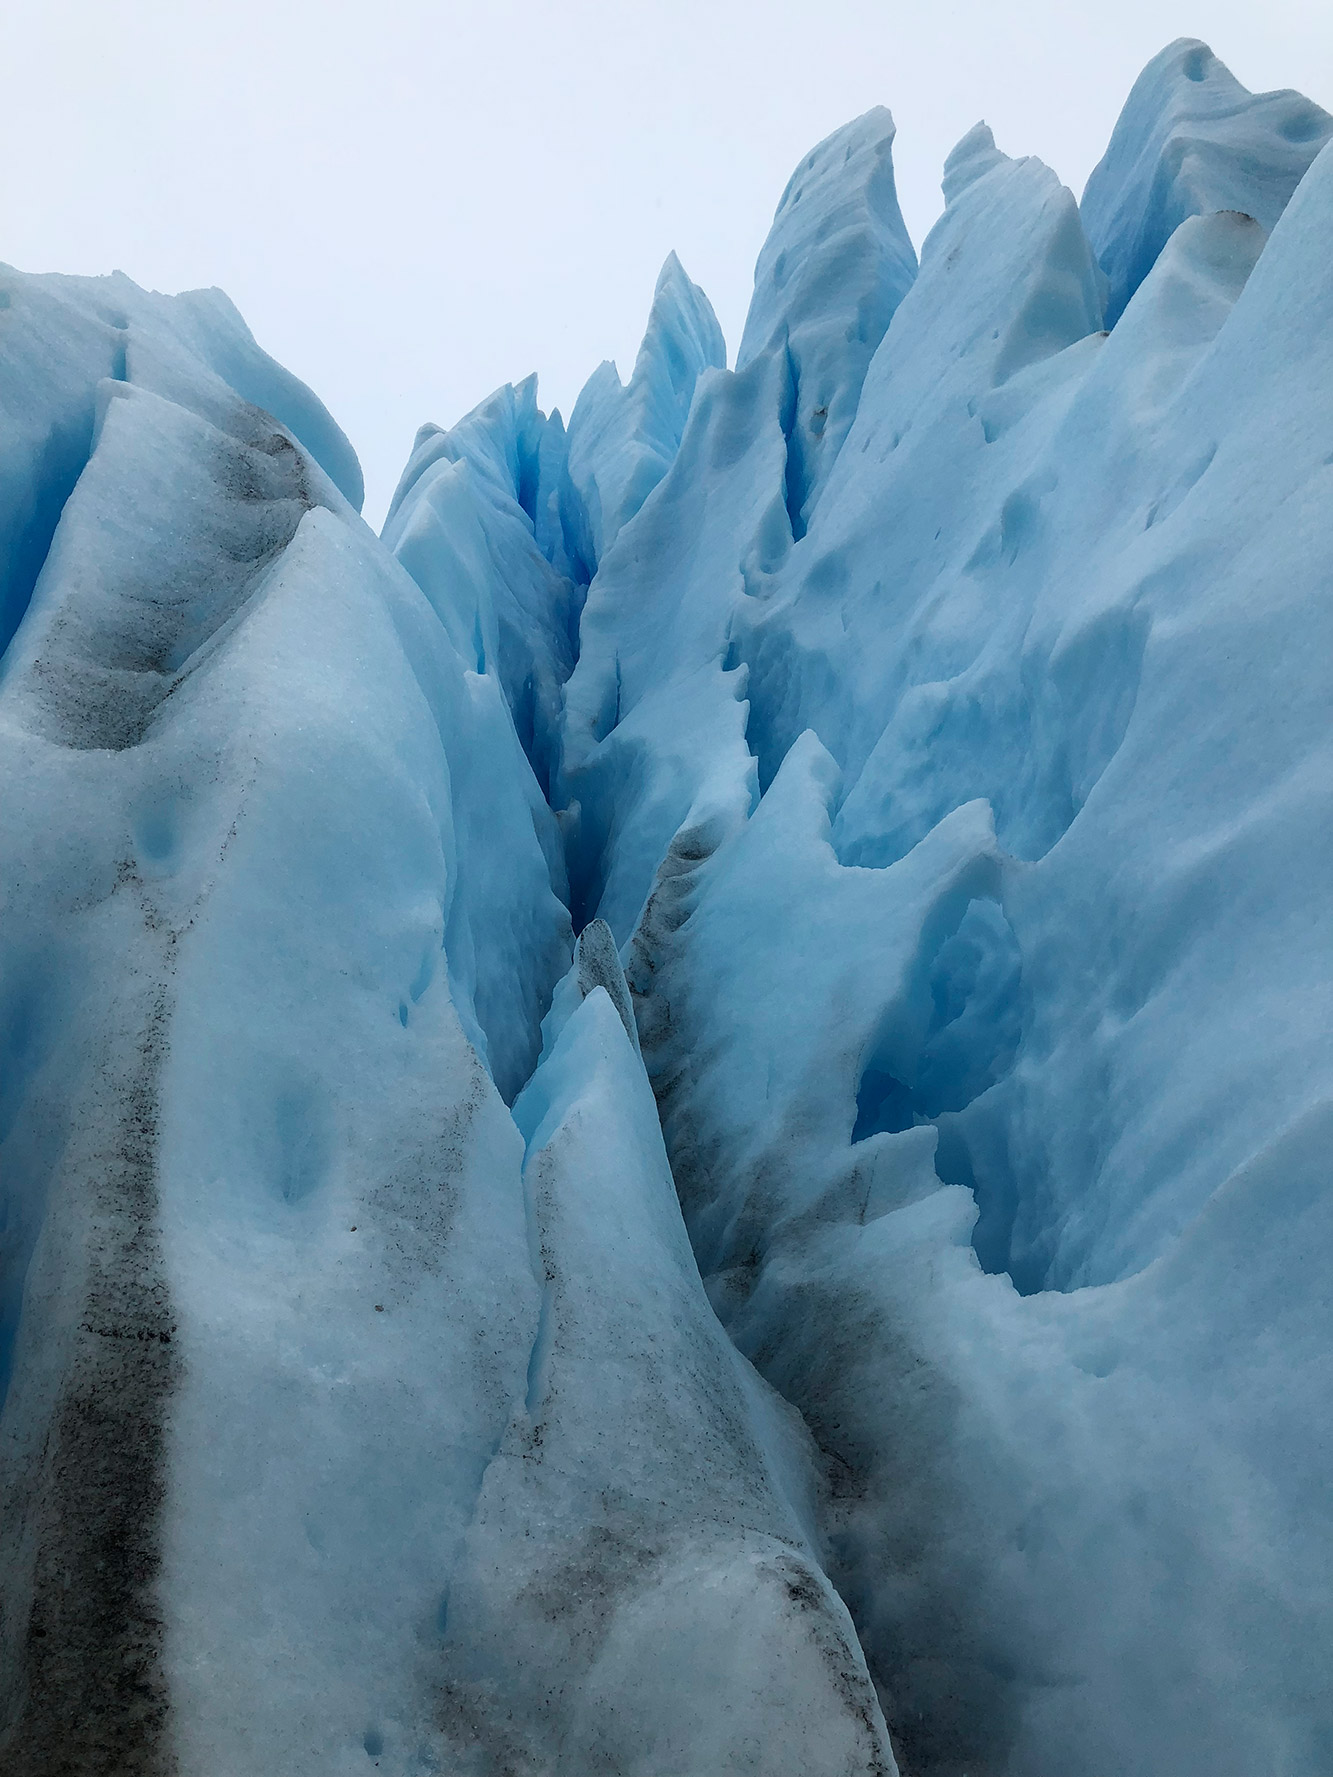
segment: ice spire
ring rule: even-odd
[[[568,431],[568,466],[561,507],[568,545],[589,580],[623,525],[635,514],[668,469],[678,449],[697,379],[704,370],[725,365],[725,341],[705,293],[690,280],[673,251],[660,272],[647,326],[629,384],[622,386],[614,364],[606,360],[588,381],[573,410]]]
[[[1085,228],[1111,285],[1106,324],[1113,325],[1176,227],[1189,216],[1224,210],[1242,211],[1271,231],[1311,162],[1333,134],[1333,117],[1294,90],[1250,94],[1203,42],[1182,37],[1149,62],[1130,92],[1105,154],[1089,178],[1081,205]]]
[[[736,364],[742,370],[761,354],[787,348],[793,385],[788,430],[794,521],[799,531],[852,423],[866,369],[901,299],[916,277],[916,257],[899,210],[892,164],[893,120],[888,110],[878,106],[832,134],[805,157],[787,184],[756,266],[755,288]]]

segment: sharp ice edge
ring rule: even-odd
[[[894,197],[889,113],[869,112],[803,160],[778,207],[734,373],[706,298],[669,258],[629,384],[603,365],[564,424],[538,408],[535,379],[503,389],[450,430],[422,428],[380,541],[356,518],[360,470],[323,407],[261,352],[219,292],[155,297],[124,280],[0,276],[0,567],[3,577],[0,1178],[3,1182],[0,1742],[7,1771],[309,1777],[356,1772],[888,1772],[924,1774],[1324,1774],[1330,1763],[1327,1260],[1327,640],[1333,329],[1323,249],[1333,217],[1332,120],[1296,94],[1248,95],[1202,44],[1176,43],[1144,70],[1082,202],[977,125],[945,166],[946,211],[916,260]]]

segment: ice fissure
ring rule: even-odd
[[[886,110],[848,124],[802,160],[778,206],[734,369],[704,293],[668,258],[629,382],[600,366],[564,424],[526,379],[417,439],[379,539],[360,521],[356,458],[321,404],[262,353],[224,297],[0,270],[0,1377],[0,1763],[23,1777],[349,1777],[354,1774],[1013,1777],[1323,1777],[1333,1760],[1328,1467],[1328,596],[1333,395],[1333,120],[1296,94],[1249,95],[1201,43],[1179,42],[1145,69],[1082,200],[977,125],[945,164],[943,216],[916,255],[897,208]]]

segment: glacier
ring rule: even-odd
[[[943,168],[944,211],[917,254],[897,208],[891,114],[877,108],[812,149],[781,196],[733,367],[707,295],[668,257],[629,380],[602,364],[564,421],[527,377],[417,439],[379,537],[362,521],[356,454],[320,401],[265,354],[222,294],[0,270],[0,1763],[14,1777],[592,1776],[1324,1777],[1333,1766],[1333,1321],[1330,1317],[1330,567],[1333,562],[1333,119],[1297,93],[1249,94],[1203,43],[1179,41],[1141,74],[1080,202],[1040,160],[1010,157],[978,123]]]

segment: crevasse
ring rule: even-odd
[[[978,124],[945,165],[945,212],[916,256],[897,211],[887,111],[850,123],[802,160],[779,204],[734,370],[704,293],[668,258],[629,383],[603,364],[563,424],[520,382],[448,429],[422,428],[380,539],[360,521],[356,458],[320,403],[264,355],[218,292],[160,298],[124,280],[0,275],[0,905],[0,1752],[13,1777],[893,1773],[911,1777],[1323,1777],[1332,1764],[1328,1313],[1328,574],[1333,555],[1332,119],[1295,93],[1249,95],[1201,43],[1175,43],[1141,75],[1080,205],[1040,161],[1008,158]]]

